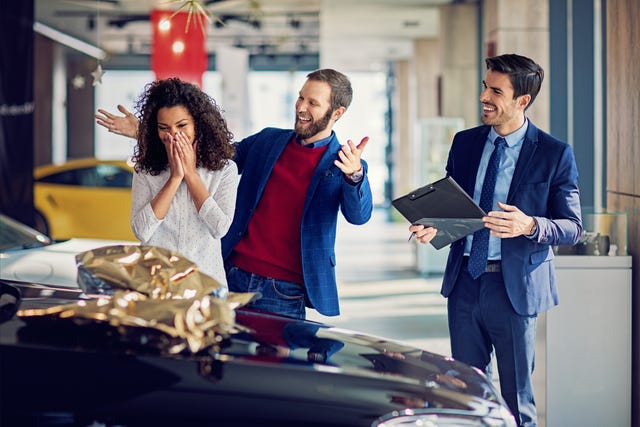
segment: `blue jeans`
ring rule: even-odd
[[[261,276],[248,272],[228,263],[225,267],[227,275],[228,288],[230,292],[256,292],[260,294],[260,298],[247,305],[247,307],[278,314],[300,319],[305,319],[306,314],[305,309],[305,293],[302,285],[294,283]]]

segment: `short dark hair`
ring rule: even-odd
[[[353,92],[349,78],[345,75],[333,69],[319,69],[308,74],[306,79],[310,80],[327,82],[331,88],[331,94],[330,98],[332,111],[333,111],[340,107],[348,108],[352,100]]]
[[[494,71],[508,75],[512,84],[514,91],[514,99],[522,95],[527,94],[531,96],[531,99],[525,110],[533,103],[541,87],[544,76],[544,71],[541,66],[536,63],[531,59],[517,54],[506,54],[488,58],[485,61],[488,70]]]

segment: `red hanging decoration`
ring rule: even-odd
[[[195,24],[193,17],[187,12],[174,12],[170,10],[152,10],[151,15],[151,21],[153,38],[152,42],[151,67],[157,79],[163,79],[173,77],[178,77],[202,87],[202,75],[207,70],[206,36],[206,29]]]

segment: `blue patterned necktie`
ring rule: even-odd
[[[506,145],[506,140],[502,137],[497,137],[494,142],[495,146],[488,163],[481,194],[480,203],[480,207],[487,213],[492,210],[493,204],[493,198],[500,161]],[[483,228],[475,232],[473,236],[471,250],[468,262],[468,271],[475,280],[485,271],[487,264],[489,236],[490,235],[489,228]]]

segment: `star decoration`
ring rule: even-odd
[[[95,86],[98,84],[102,84],[102,76],[105,74],[100,63],[99,62],[96,68],[91,74],[93,77],[93,86]]]
[[[82,75],[78,74],[72,78],[71,83],[73,88],[77,90],[84,88],[86,82],[85,78]]]

